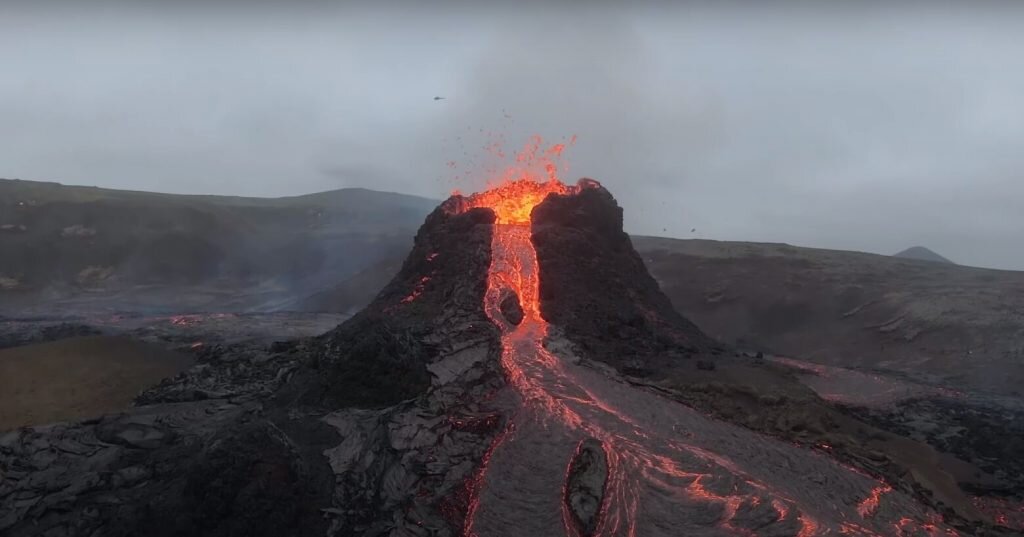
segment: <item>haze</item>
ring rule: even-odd
[[[961,264],[1024,270],[1024,176],[1024,6],[977,2],[958,10],[929,4],[876,7],[814,7],[810,4],[651,5],[629,8],[523,5],[494,8],[450,3],[364,8],[303,3],[288,8],[83,2],[35,7],[7,2],[0,9],[0,176],[163,192],[277,196],[356,186],[443,198],[453,187],[472,192],[487,182],[478,165],[483,145],[500,138],[511,151],[535,133],[554,141],[577,134],[579,140],[566,154],[571,168],[565,179],[589,176],[604,182],[624,207],[630,233],[773,242],[890,254],[912,245],[922,244]]]

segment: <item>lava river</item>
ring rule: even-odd
[[[709,417],[649,391],[633,387],[549,350],[565,343],[539,314],[538,265],[531,238],[529,212],[548,192],[571,193],[571,188],[552,181],[538,195],[535,188],[515,191],[512,196],[488,197],[477,193],[474,206],[490,206],[497,212],[485,308],[492,320],[502,328],[502,365],[518,402],[513,415],[484,458],[462,534],[468,537],[580,535],[563,499],[567,470],[579,443],[589,437],[601,441],[608,460],[608,477],[595,536],[717,535],[802,536],[833,534],[860,535],[957,535],[911,497],[822,454],[800,448]],[[525,317],[517,326],[506,321],[498,307],[503,292],[517,292]]]

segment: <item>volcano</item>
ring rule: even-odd
[[[308,405],[335,406],[366,396],[383,406],[376,414],[344,409],[325,418],[349,438],[367,439],[332,462],[338,475],[362,476],[340,503],[361,506],[362,519],[339,517],[335,530],[356,534],[433,535],[813,535],[835,531],[868,535],[945,532],[937,514],[877,479],[829,459],[709,418],[625,380],[652,376],[690,362],[714,363],[726,350],[672,308],[622,230],[622,210],[599,182],[584,178],[574,185],[520,180],[471,196],[453,195],[427,218],[401,271],[364,311],[321,339],[318,370],[301,397]],[[367,483],[377,483],[388,496],[366,496]],[[391,451],[387,464],[379,453]]]
[[[270,357],[252,362],[276,372],[239,372],[231,357],[216,367],[194,370],[146,395],[147,407],[86,422],[15,431],[0,438],[0,463],[5,473],[0,529],[6,535],[124,535],[607,536],[716,535],[806,536],[834,533],[857,535],[957,535],[936,510],[920,502],[907,487],[895,487],[829,456],[722,421],[667,397],[655,380],[670,370],[710,370],[730,352],[673,309],[622,230],[622,210],[604,186],[589,178],[567,186],[552,176],[543,181],[523,177],[471,196],[453,195],[427,216],[399,273],[364,310],[321,337],[280,346]],[[190,388],[220,374],[229,387],[215,393]]]

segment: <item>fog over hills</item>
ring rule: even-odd
[[[579,135],[568,156],[573,178],[590,176],[609,186],[626,210],[626,228],[633,234],[779,243],[890,254],[921,243],[962,264],[1024,270],[1024,250],[1004,247],[1024,235],[1023,182],[1024,91],[1024,4],[1017,2],[783,2],[785,7],[755,2],[550,2],[526,8],[507,2],[255,2],[240,10],[228,2],[108,2],[39,2],[6,0],[0,24],[0,61],[6,68],[0,84],[0,175],[133,190],[275,197],[357,186],[443,198],[453,189],[478,192],[490,178],[482,148],[500,140],[510,152],[536,133],[554,141]]]
[[[437,203],[426,198],[358,189],[346,189],[285,198],[262,198],[168,195],[20,181],[0,181],[0,314],[12,315],[115,311],[182,312],[205,311],[301,311],[351,314],[366,305],[399,269],[418,226]],[[889,368],[916,376],[970,384],[988,390],[1011,392],[1024,376],[1017,340],[1024,335],[1002,312],[1022,311],[1024,305],[1010,289],[1024,289],[1024,273],[957,266],[933,254],[942,263],[920,263],[929,250],[915,247],[895,256],[805,248],[779,244],[635,237],[635,246],[677,310],[721,340],[838,365]],[[993,366],[962,369],[964,359]],[[995,366],[1003,375],[989,375]]]
[[[285,198],[263,198],[169,195],[0,179],[0,310],[27,312],[61,302],[71,310],[78,308],[156,311],[180,311],[273,309],[278,302],[335,284],[378,260],[405,253],[414,231],[437,202],[425,198],[359,189],[346,189]]]

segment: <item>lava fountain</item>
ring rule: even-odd
[[[582,180],[572,187],[559,181],[551,158],[562,154],[560,145],[544,151],[535,143],[498,186],[468,197],[454,196],[450,207],[455,213],[477,207],[491,208],[496,214],[484,307],[489,318],[501,329],[501,365],[520,402],[504,429],[486,453],[474,480],[462,534],[466,537],[506,535],[585,535],[565,501],[566,477],[578,445],[587,438],[598,440],[606,454],[607,472],[603,494],[592,534],[596,536],[679,535],[788,535],[804,537],[834,532],[864,535],[934,535],[935,525],[911,525],[907,521],[935,520],[932,515],[906,495],[900,495],[900,516],[893,517],[886,505],[879,505],[883,483],[835,463],[829,459],[710,418],[649,392],[624,385],[590,369],[571,364],[545,347],[554,336],[540,309],[538,259],[532,240],[531,213],[549,195],[572,196],[588,188],[602,188],[596,181]],[[514,291],[524,312],[521,322],[512,324],[502,313],[500,303]],[[827,477],[815,484],[803,482],[803,472],[815,472]],[[546,174],[532,173],[539,161]]]

